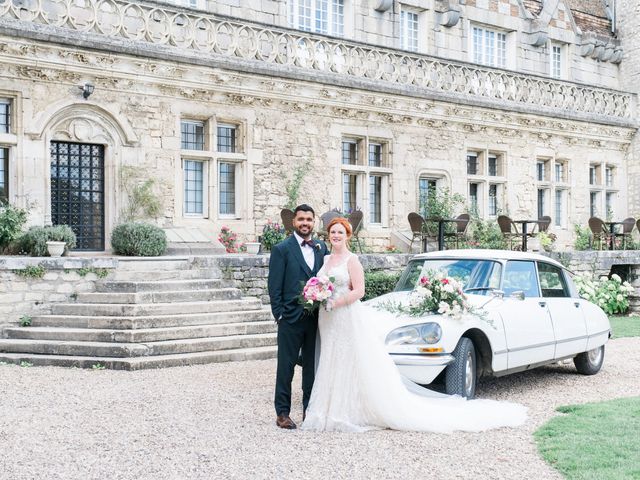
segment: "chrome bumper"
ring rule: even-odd
[[[390,355],[397,366],[410,366],[433,367],[444,367],[454,362],[455,358],[449,354],[421,354],[415,355],[397,354],[391,353]]]

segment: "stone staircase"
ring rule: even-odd
[[[0,361],[15,363],[28,362],[34,365],[74,366],[87,368],[96,367],[129,370],[240,360],[273,358],[276,354],[276,328],[269,309],[256,298],[242,296],[239,289],[226,287],[217,270],[192,269],[188,260],[130,260],[120,262],[118,268],[108,280],[96,281],[96,292],[78,294],[73,302],[52,304],[51,314],[34,317],[31,326],[5,328],[0,343]]]

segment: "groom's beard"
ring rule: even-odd
[[[295,230],[298,235],[302,238],[306,240],[310,239],[312,236],[313,232],[313,228],[310,228],[306,230],[306,233],[305,233],[301,230],[296,228]]]

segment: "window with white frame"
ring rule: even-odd
[[[424,217],[430,217],[429,206],[429,198],[437,193],[438,186],[438,182],[441,181],[441,178],[426,176],[420,176],[418,182],[418,212]]]
[[[400,48],[404,50],[413,51],[418,51],[419,25],[419,11],[401,4],[400,9]]]
[[[468,197],[470,208],[479,215],[484,216],[496,217],[502,211],[506,180],[504,158],[504,154],[485,150],[472,150],[467,152],[466,157],[466,167],[468,179]]]
[[[0,147],[0,203],[9,201],[9,149],[4,147]]]
[[[590,191],[590,204],[589,202],[590,209],[590,217],[594,217],[599,215],[599,210],[598,206],[599,202],[599,192]]]
[[[561,44],[551,43],[550,46],[550,76],[554,78],[559,79],[563,77],[564,62],[563,58],[564,54],[564,48]]]
[[[203,121],[183,120],[181,123],[181,149],[186,150],[205,151],[205,142],[204,140],[205,136],[204,132],[205,124]]]
[[[369,224],[387,225],[388,212],[388,194],[391,171],[389,167],[389,155],[388,142],[367,138],[346,137],[342,139],[341,156],[342,209],[346,214],[359,209],[364,210],[365,218]]]
[[[536,161],[536,167],[535,178],[537,182],[537,196],[536,201],[538,218],[545,216],[551,216],[555,226],[566,227],[567,216],[569,183],[568,182],[568,163],[566,159],[544,158],[538,158]]]
[[[11,133],[11,101],[7,99],[0,98],[0,133]]]
[[[604,163],[590,163],[589,168],[590,208],[590,211],[594,211],[598,213],[591,216],[603,215],[610,219],[614,217],[616,209],[616,200],[618,196],[617,178],[617,170],[616,166]],[[604,205],[601,204],[604,200]]]
[[[211,207],[219,218],[237,218],[239,213],[240,193],[242,187],[243,169],[246,158],[241,147],[239,125],[225,122],[216,122],[214,118],[206,121],[201,120],[183,119],[181,123],[182,172],[183,176],[183,214],[188,217],[208,217]],[[216,190],[217,194],[210,198],[209,193]]]
[[[289,23],[291,27],[305,31],[337,36],[344,36],[344,30],[345,6],[345,0],[289,0]]]
[[[503,68],[506,67],[507,51],[507,33],[478,26],[472,26],[472,49],[473,61],[478,64]]]
[[[206,179],[205,174],[206,170],[204,161],[183,159],[183,166],[184,188],[184,214],[202,216],[205,214],[205,205]]]

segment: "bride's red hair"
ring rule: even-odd
[[[345,229],[348,241],[351,238],[352,234],[352,227],[350,223],[346,218],[342,217],[337,217],[330,221],[330,222],[327,228],[327,235],[331,230],[331,229],[334,225],[338,224],[342,225]]]

